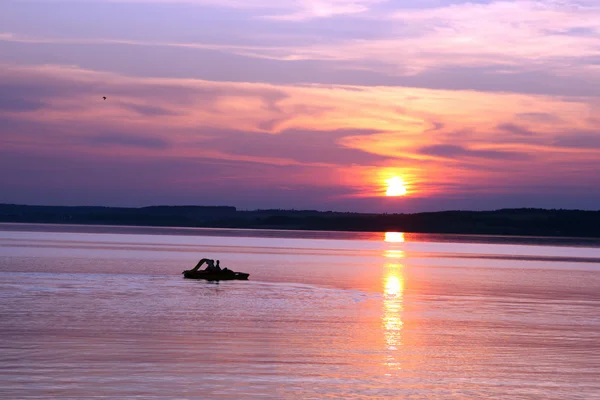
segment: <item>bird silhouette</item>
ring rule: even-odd
[[[103,96],[103,99],[106,100],[106,96]]]

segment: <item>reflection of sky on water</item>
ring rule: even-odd
[[[382,232],[375,241],[275,240],[255,238],[173,236],[119,234],[120,227],[114,233],[89,236],[79,233],[0,232],[0,337],[5,357],[0,363],[1,398],[23,398],[24,389],[34,398],[83,398],[91,392],[110,398],[263,398],[270,393],[277,399],[316,398],[473,398],[473,393],[487,399],[502,391],[509,398],[595,398],[597,391],[598,349],[595,340],[599,308],[600,264],[578,262],[590,271],[574,270],[569,262],[557,261],[530,262],[512,259],[485,259],[508,248],[502,245],[474,245],[483,257],[472,259],[449,259],[453,254],[434,253],[437,249],[470,250],[447,243],[415,243],[408,233],[405,242],[386,242]],[[185,280],[180,273],[207,255],[235,270],[251,273],[250,280],[213,283]],[[538,246],[509,246],[522,256],[547,249],[551,254],[573,250]]]

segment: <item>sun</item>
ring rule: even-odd
[[[406,195],[407,191],[406,187],[402,179],[397,176],[395,176],[385,181],[387,184],[386,196],[392,197],[393,196],[402,196]]]

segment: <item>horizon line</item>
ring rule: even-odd
[[[600,212],[600,209],[580,209],[558,208],[543,208],[527,207],[503,208],[480,210],[456,209],[451,209],[436,211],[425,211],[408,213],[404,212],[365,212],[347,211],[327,210],[305,209],[281,208],[268,208],[244,209],[228,205],[200,205],[196,204],[180,205],[174,205],[160,204],[140,206],[116,206],[94,205],[54,205],[14,203],[0,203],[0,206],[43,207],[87,208],[104,208],[127,209],[140,209],[156,207],[185,208],[195,207],[202,208],[230,208],[238,212],[284,211],[303,212],[334,213],[353,214],[380,215],[410,215],[439,213],[458,212],[483,213],[487,212],[532,210],[543,211],[565,211],[588,212]]]

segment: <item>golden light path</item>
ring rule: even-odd
[[[382,321],[387,349],[387,357],[386,366],[396,369],[401,369],[400,362],[397,360],[396,355],[402,345],[402,333],[403,323],[402,319],[404,286],[403,265],[396,260],[405,256],[401,249],[387,249],[384,254],[386,258],[394,258],[393,262],[386,263],[385,267],[386,269],[383,281],[383,312]],[[403,233],[393,232],[386,232],[386,242],[394,243],[403,242]],[[397,238],[399,234],[402,240],[388,240],[388,235]]]

